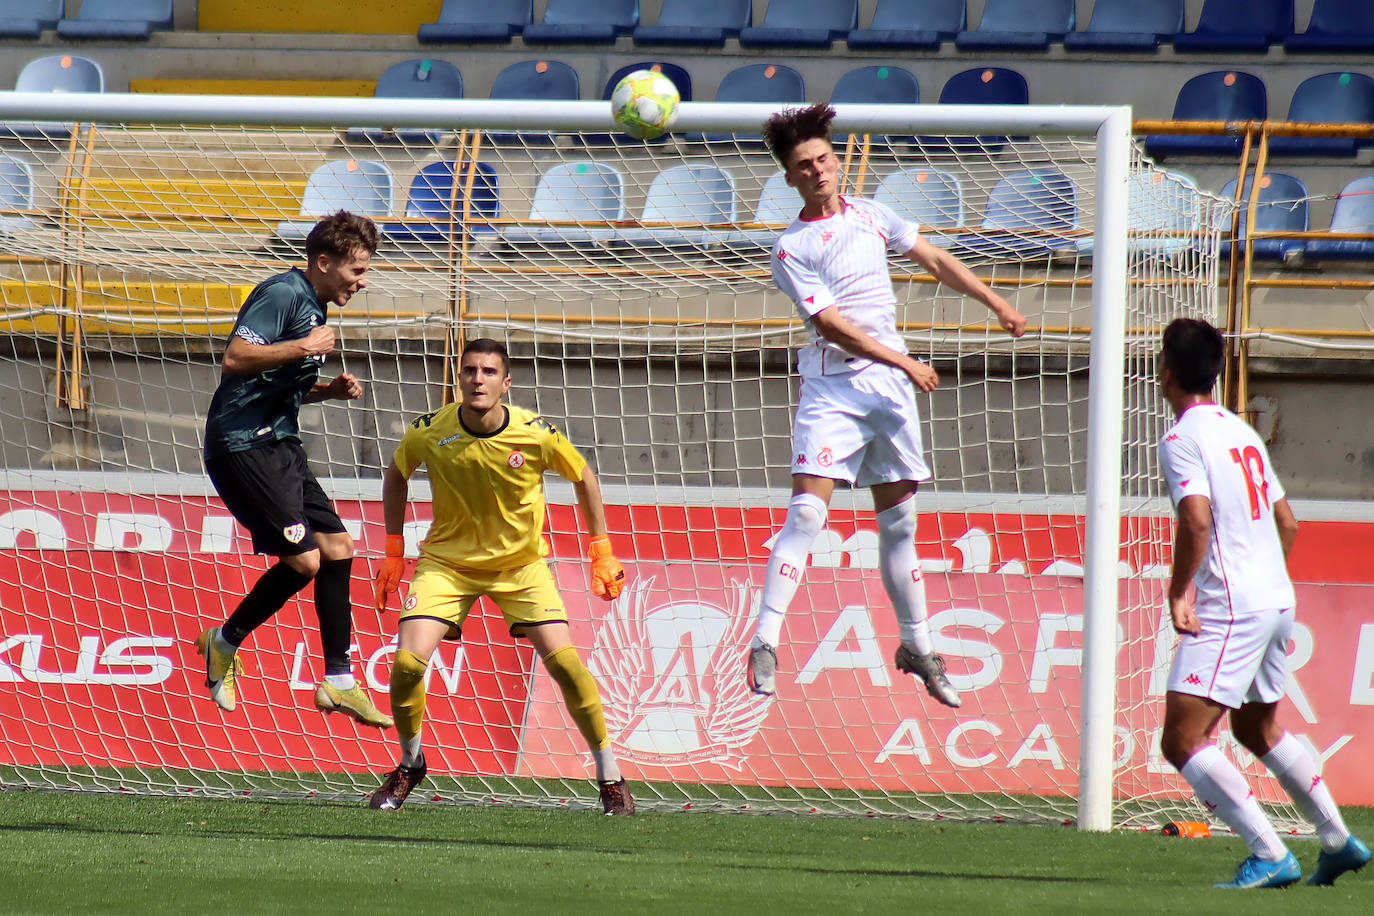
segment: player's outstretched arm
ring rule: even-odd
[[[598,480],[590,467],[585,467],[580,480],[573,483],[582,514],[587,521],[589,536],[589,557],[592,562],[591,571],[591,591],[597,596],[609,601],[619,596],[624,584],[625,574],[622,566],[614,556],[607,530],[603,498]]]
[[[1190,495],[1183,498],[1178,505],[1176,531],[1173,549],[1173,562],[1168,594],[1173,626],[1177,632],[1195,634],[1201,630],[1190,593],[1192,582],[1205,559],[1212,532],[1211,505],[1207,496]]]
[[[231,337],[222,358],[222,370],[227,375],[254,375],[304,358],[330,353],[334,348],[336,336],[332,328],[322,325],[314,328],[303,338],[275,343],[254,343],[236,334]]]
[[[843,317],[838,307],[830,306],[813,315],[810,319],[816,331],[821,337],[852,354],[886,364],[903,371],[920,390],[929,392],[938,386],[938,375],[933,368],[905,354],[884,345]]]
[[[398,590],[405,570],[403,526],[408,498],[408,481],[393,460],[384,471],[382,497],[384,520],[386,534],[385,555],[376,577],[375,600],[378,610],[385,610],[390,596]]]
[[[1014,337],[1020,337],[1025,331],[1027,320],[1022,314],[980,280],[957,257],[922,238],[907,253],[908,257],[925,268],[936,280],[960,293],[980,301],[992,311],[997,318],[1000,326]]]

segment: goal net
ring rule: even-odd
[[[353,585],[356,670],[384,709],[397,620],[373,610],[371,580],[382,544],[379,477],[407,421],[453,398],[457,350],[480,335],[506,340],[514,356],[511,401],[538,410],[584,450],[605,487],[613,543],[629,572],[626,592],[610,605],[588,595],[584,534],[569,486],[548,480],[550,561],[567,602],[575,641],[599,682],[615,750],[648,807],[1066,820],[1079,818],[1080,779],[1098,778],[1114,822],[1143,825],[1197,812],[1156,748],[1171,635],[1162,598],[1172,522],[1153,451],[1168,418],[1153,383],[1159,329],[1175,316],[1217,317],[1218,233],[1228,206],[1141,158],[1121,110],[842,107],[836,140],[846,194],[876,198],[919,224],[1030,317],[1031,331],[1013,342],[986,313],[899,257],[891,265],[907,346],[939,370],[941,387],[919,403],[935,479],[919,494],[919,538],[936,642],[966,703],[958,712],[937,706],[891,665],[897,627],[879,580],[871,503],[865,493],[839,492],[784,630],[777,697],[750,695],[742,674],[768,548],[788,503],[794,349],[807,331],[769,279],[768,247],[800,205],[756,137],[766,106],[685,105],[678,132],[658,143],[618,136],[604,104],[13,96],[0,101],[0,254],[0,396],[4,485],[0,492],[0,762],[6,785],[188,793],[362,797],[395,762],[394,737],[314,710],[310,693],[322,674],[310,588],[250,638],[236,712],[224,715],[207,698],[193,636],[224,618],[266,566],[207,485],[199,452],[204,417],[236,310],[253,284],[301,262],[300,244],[316,217],[341,208],[373,216],[384,237],[365,291],[329,319],[341,338],[324,371],[357,374],[366,397],[302,410],[305,449],[359,545]],[[434,799],[585,805],[592,799],[589,758],[550,681],[485,600],[430,664],[425,739]],[[417,479],[406,531],[412,556],[430,521],[427,485]],[[1266,801],[1280,793],[1242,754]],[[1115,116],[1115,145],[1097,134]]]

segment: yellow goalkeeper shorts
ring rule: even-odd
[[[462,624],[478,598],[485,594],[498,606],[512,635],[521,637],[525,627],[557,622],[567,622],[567,613],[549,567],[543,559],[515,569],[498,571],[460,570],[423,558],[417,563],[399,619],[430,619],[442,621],[449,625],[448,639],[460,639]]]

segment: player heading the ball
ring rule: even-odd
[[[767,695],[775,691],[777,654],[784,614],[796,594],[814,542],[824,525],[836,482],[872,488],[879,536],[879,567],[902,632],[894,663],[898,670],[921,677],[932,697],[949,707],[962,703],[932,645],[922,573],[915,549],[916,518],[915,497],[919,481],[929,479],[913,387],[929,392],[939,384],[936,370],[908,355],[896,325],[896,303],[887,262],[888,251],[906,255],[947,286],[988,306],[1006,332],[1020,337],[1027,320],[955,258],[922,238],[918,228],[878,202],[839,194],[839,164],[829,136],[835,109],[823,104],[777,113],[763,126],[764,140],[804,202],[798,217],[774,242],[771,262],[773,281],[793,302],[812,333],[811,343],[799,350],[798,367],[803,383],[793,431],[792,494],[784,525],[771,550],[749,661],[748,679],[754,692]]]
[[[315,690],[315,706],[325,712],[341,712],[367,725],[385,728],[393,725],[356,682],[351,669],[352,615],[349,587],[354,551],[353,541],[310,469],[300,440],[298,415],[301,405],[330,399],[354,400],[363,396],[362,384],[346,371],[326,382],[319,379],[320,368],[336,345],[335,331],[326,325],[330,303],[341,308],[366,285],[365,276],[377,246],[377,229],[367,218],[340,211],[318,222],[305,239],[306,266],[268,278],[251,292],[239,312],[222,360],[222,376],[208,412],[204,443],[205,469],[228,510],[251,534],[255,551],[281,558],[261,576],[222,626],[204,629],[196,639],[197,651],[205,657],[206,683],[213,700],[225,711],[233,711],[242,663],[237,652],[245,639],[313,579],[326,674]]]
[[[460,639],[462,624],[476,600],[486,594],[500,609],[513,637],[529,639],[561,691],[568,711],[591,750],[605,815],[632,815],[635,806],[610,744],[597,684],[573,647],[565,607],[545,558],[543,473],[549,469],[572,482],[590,534],[591,590],[609,602],[621,593],[625,573],[612,553],[599,483],[583,456],[554,427],[533,411],[502,403],[511,383],[509,354],[502,343],[483,337],[466,343],[460,358],[459,381],[461,401],[415,419],[401,440],[382,480],[387,553],[376,578],[376,607],[385,609],[389,596],[399,588],[405,565],[403,531],[410,475],[426,464],[433,495],[433,523],[424,541],[400,619],[398,647],[390,678],[391,709],[396,718],[402,759],[371,798],[371,808],[397,810],[427,772],[421,741],[427,666],[441,639]]]
[[[1211,394],[1224,360],[1225,342],[1217,328],[1198,319],[1175,319],[1164,330],[1159,370],[1159,386],[1178,418],[1159,444],[1161,463],[1177,518],[1168,596],[1173,628],[1181,635],[1167,683],[1161,752],[1193,788],[1199,800],[1245,841],[1251,853],[1225,888],[1281,887],[1300,880],[1301,866],[1278,836],[1241,774],[1210,739],[1225,712],[1229,712],[1233,736],[1271,771],[1315,829],[1323,847],[1309,884],[1328,885],[1345,872],[1362,868],[1372,857],[1367,846],[1349,833],[1309,751],[1277,723],[1277,705],[1286,692],[1287,646],[1295,619],[1295,594],[1285,563],[1299,528],[1262,440],[1248,424],[1212,400]]]

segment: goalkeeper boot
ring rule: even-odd
[[[961,707],[961,698],[948,679],[943,658],[937,654],[920,655],[903,644],[898,647],[895,657],[895,665],[899,671],[916,675],[924,681],[929,694],[942,704],[952,708]]]
[[[1344,847],[1337,852],[1329,853],[1324,850],[1320,853],[1316,870],[1306,883],[1310,885],[1319,886],[1331,885],[1343,873],[1361,870],[1371,859],[1371,853],[1366,844],[1352,835],[1348,838]]]
[[[1283,859],[1276,861],[1267,861],[1253,855],[1244,860],[1237,869],[1236,876],[1232,882],[1214,884],[1215,888],[1234,889],[1275,888],[1287,887],[1301,879],[1301,868],[1295,856],[1289,851]]]
[[[623,778],[618,781],[600,784],[600,798],[605,816],[631,816],[635,814],[635,804],[626,782]]]
[[[369,804],[370,809],[385,810],[397,810],[401,808],[409,794],[424,778],[427,772],[427,765],[422,755],[418,765],[414,767],[399,765],[390,772],[380,787],[371,796]]]
[[[216,648],[216,640],[220,633],[220,628],[212,627],[202,631],[195,641],[198,654],[204,657],[206,675],[205,684],[213,701],[226,712],[232,712],[236,706],[236,681],[243,669],[243,664],[235,652],[225,653]]]
[[[770,696],[775,693],[777,660],[775,648],[764,643],[750,649],[747,674],[748,686],[756,694]]]
[[[315,706],[325,713],[341,712],[362,724],[384,729],[394,726],[394,720],[377,709],[365,691],[357,685],[347,689],[340,689],[322,681],[317,685],[314,697]]]

